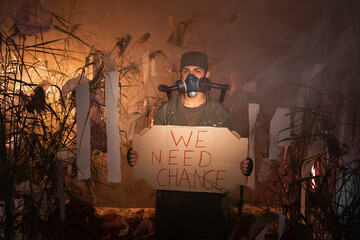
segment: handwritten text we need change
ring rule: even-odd
[[[236,138],[226,129],[219,129],[208,127],[189,127],[167,126],[155,126],[142,136],[134,136],[134,149],[139,151],[140,158],[134,169],[134,178],[143,178],[155,189],[161,189],[187,191],[212,192],[222,192],[236,183],[241,184],[245,180],[233,175],[241,175],[238,164],[241,159],[241,154],[239,155],[240,140]]]

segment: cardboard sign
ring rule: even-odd
[[[207,127],[158,126],[155,126],[150,129],[145,129],[139,134],[134,135],[133,142],[133,149],[139,152],[139,159],[133,170],[134,179],[144,179],[155,189],[198,192],[224,192],[232,190],[237,184],[242,185],[246,185],[246,177],[241,172],[239,165],[241,161],[245,159],[247,155],[248,139],[240,137],[237,133],[233,134],[227,128]]]

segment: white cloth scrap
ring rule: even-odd
[[[143,55],[142,60],[142,68],[144,83],[144,97],[145,95],[144,102],[144,106],[148,105],[147,104],[147,98],[146,98],[148,93],[147,90],[147,88],[149,80],[149,75],[150,63],[149,52],[147,52]]]
[[[252,174],[248,177],[247,184],[248,188],[255,189],[255,154],[254,145],[256,122],[257,117],[259,113],[260,105],[258,104],[253,103],[249,103],[248,111],[249,119],[249,130],[250,128],[249,137],[248,156],[249,157],[254,160],[253,161],[253,170]]]
[[[106,73],[105,78],[105,93],[106,115],[106,120],[107,142],[108,164],[108,181],[117,183],[121,181],[121,164],[120,143],[119,122],[118,101],[119,79],[119,72],[115,71],[113,72]]]
[[[281,146],[289,146],[290,144],[290,110],[286,108],[277,108],[277,109],[271,121],[270,126],[270,135],[269,154],[269,158],[271,159],[278,160],[279,158],[279,151],[278,147]]]
[[[151,76],[154,77],[158,76],[158,73],[156,69],[156,61],[154,57],[153,60],[152,58],[150,62],[151,70]]]
[[[76,92],[76,114],[77,136],[77,157],[78,173],[77,171],[78,180],[82,180],[90,178],[90,161],[91,157],[90,138],[90,98],[89,85],[87,82],[83,82],[75,86]]]

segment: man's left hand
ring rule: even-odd
[[[241,172],[246,176],[250,176],[252,172],[253,168],[253,160],[250,158],[246,158],[245,160],[241,161],[240,166]]]

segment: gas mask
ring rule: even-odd
[[[188,93],[188,96],[192,98],[192,97],[196,97],[198,93],[199,89],[198,88],[198,82],[199,78],[192,74],[188,74],[186,79],[185,82],[185,89]]]
[[[177,80],[175,83],[174,89],[173,90],[177,89],[178,90],[180,94],[182,94],[186,92],[188,93],[188,96],[192,98],[197,96],[198,92],[205,92],[210,90],[211,84],[209,79],[207,78],[199,78],[192,74],[189,74],[185,80]]]

